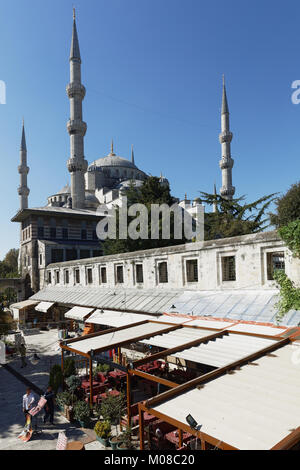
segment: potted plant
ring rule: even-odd
[[[66,407],[68,407],[72,405],[72,397],[70,392],[66,391],[63,392],[59,393],[58,393],[56,397],[56,402],[61,411],[65,413],[66,415]]]
[[[111,435],[111,424],[109,421],[105,420],[106,421],[99,421],[95,424],[94,430],[96,434],[96,439],[107,448],[109,445],[109,439]]]
[[[127,426],[126,428],[119,437],[119,441],[117,445],[117,449],[120,450],[125,450],[129,449],[131,450],[135,449],[135,447],[132,442],[132,430],[130,426]]]
[[[116,426],[116,430],[118,434],[118,430],[117,426],[120,421],[121,416],[124,414],[125,408],[125,398],[123,394],[116,396],[110,395],[108,394],[107,398],[102,401],[100,409],[100,412],[104,419],[109,421]],[[109,443],[114,451],[117,447],[119,439],[118,435],[110,438]]]
[[[88,427],[90,422],[90,409],[89,404],[84,401],[77,401],[74,406],[74,415],[75,419],[77,419],[82,427]]]

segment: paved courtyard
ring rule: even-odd
[[[18,437],[22,430],[24,425],[24,417],[22,411],[22,397],[25,392],[26,385],[2,366],[0,366],[0,450],[55,450],[59,431],[64,430],[67,436],[69,441],[78,440],[84,443],[87,450],[99,450],[103,449],[102,445],[96,440],[93,430],[83,430],[68,422],[63,416],[56,412],[54,425],[46,424],[42,424],[43,411],[38,417],[38,430],[43,432],[34,435],[30,441],[26,443],[19,440]],[[50,367],[54,364],[60,362],[60,349],[58,344],[57,331],[52,329],[51,331],[25,337],[27,348],[27,366],[21,370],[21,362],[19,357],[9,360],[8,363],[13,369],[38,387],[43,390],[47,387]],[[34,365],[30,362],[33,352],[36,352],[40,358],[39,364]]]

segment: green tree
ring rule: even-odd
[[[274,199],[274,194],[264,196],[253,202],[249,203],[243,203],[245,196],[236,199],[228,200],[219,195],[201,192],[201,199],[205,204],[216,207],[216,211],[212,213],[205,213],[205,238],[206,240],[244,235],[248,234],[261,232],[270,226],[269,219],[265,214],[268,207]]]
[[[291,222],[300,219],[300,182],[296,182],[298,183],[293,184],[287,192],[282,197],[276,198],[275,203],[276,209],[276,213],[271,213],[270,216],[271,224],[279,227],[287,225]]]
[[[4,261],[0,261],[0,278],[11,278],[20,277],[20,276],[18,272],[18,258],[19,250],[15,249],[11,249],[6,255],[3,260]]]
[[[181,239],[174,239],[174,218],[172,213],[170,220],[170,239],[162,239],[162,216],[160,213],[159,224],[159,238],[155,240],[151,239],[151,204],[166,204],[170,206],[176,202],[176,199],[171,196],[169,185],[161,184],[159,178],[155,177],[148,177],[139,188],[132,181],[127,190],[123,192],[127,199],[128,208],[134,204],[139,203],[146,206],[148,215],[148,227],[147,231],[148,235],[148,239],[141,239],[133,240],[128,237],[124,240],[120,238],[119,227],[119,208],[116,209],[116,218],[117,222],[116,231],[116,239],[106,239],[102,244],[105,255],[122,253],[174,245],[182,244],[187,242],[183,235]],[[128,225],[137,217],[132,217],[128,216]]]

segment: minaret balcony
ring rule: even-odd
[[[219,165],[221,170],[228,169],[232,169],[234,165],[234,160],[230,157],[224,157],[219,161]]]
[[[88,162],[84,159],[73,158],[71,157],[67,162],[67,166],[68,170],[70,173],[81,172],[85,173],[87,170],[88,166]]]
[[[19,196],[23,196],[28,197],[30,192],[29,188],[27,187],[21,186],[19,187],[18,188],[18,192]]]
[[[233,135],[230,131],[223,131],[219,136],[219,140],[221,144],[224,143],[230,143],[232,141]]]
[[[29,167],[25,165],[19,165],[18,168],[18,172],[21,174],[25,174],[26,176],[29,172]]]
[[[78,97],[83,100],[85,96],[86,92],[86,90],[84,86],[79,82],[72,82],[67,85],[66,89],[69,99],[71,98]]]
[[[232,197],[235,193],[235,187],[231,186],[222,186],[221,190],[220,188],[220,193],[222,197],[226,198],[227,197]]]
[[[84,136],[86,133],[87,128],[87,124],[83,121],[79,120],[69,120],[67,123],[67,129],[69,134],[72,135],[76,134],[79,135]]]

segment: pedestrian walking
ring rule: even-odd
[[[27,366],[26,359],[26,348],[24,344],[21,344],[19,350],[20,350],[21,360],[21,368],[25,367]]]
[[[54,424],[54,401],[55,395],[53,391],[51,386],[48,386],[46,391],[43,396],[47,401],[44,408],[45,412],[44,421],[44,425],[49,417],[50,418],[49,420],[52,425]]]
[[[26,392],[23,396],[23,400],[22,404],[23,412],[26,418],[27,415],[30,409],[33,408],[35,400],[35,396],[30,388],[28,388],[27,387]]]

